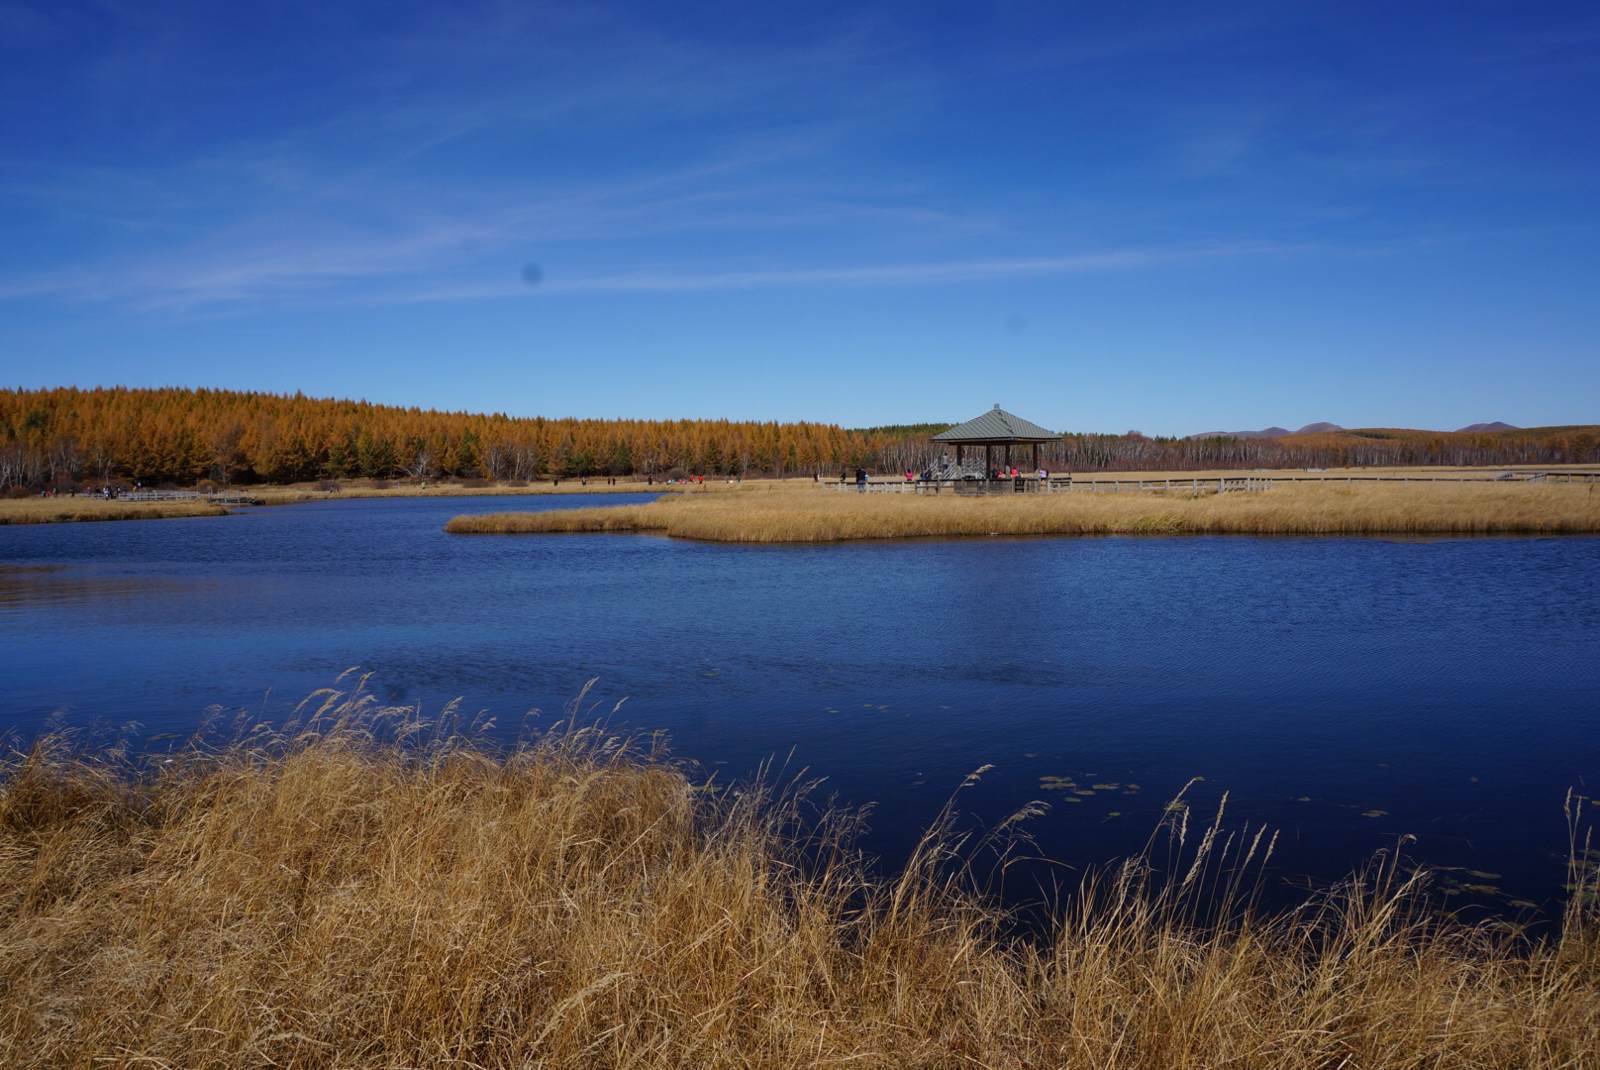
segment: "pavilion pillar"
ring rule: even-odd
[[[992,462],[992,446],[989,444],[985,444],[984,449],[985,463],[984,478],[988,479],[993,477],[994,469]]]
[[[1011,446],[1009,443],[1004,446],[1004,462],[1008,475],[1011,465]]]
[[[963,446],[958,443],[956,449],[956,460],[959,467],[962,464],[963,458]]]
[[[1036,473],[1039,469],[1039,451],[1040,447],[1038,443],[1033,443],[1033,468]]]

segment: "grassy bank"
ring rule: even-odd
[[[119,500],[105,500],[88,497],[61,497],[47,498],[0,499],[0,524],[30,524],[87,521],[102,521],[227,515],[227,507],[199,501],[165,501],[143,502]]]
[[[251,485],[248,494],[268,504],[284,504],[318,500],[391,497],[427,497],[551,495],[661,492],[673,489],[661,483],[647,484],[643,479],[607,484],[604,477],[592,477],[586,484],[576,479],[563,479],[557,484],[547,480],[542,482],[496,482],[476,480],[466,482],[406,481],[363,480],[275,485]]]
[[[333,482],[282,484],[253,484],[239,489],[255,502],[272,505],[359,498],[560,495],[643,493],[720,496],[759,493],[803,493],[821,489],[806,476],[787,479],[756,479],[734,482],[718,477],[697,485],[672,485],[627,477],[612,485],[597,476],[586,483],[567,478],[558,483],[474,480],[449,482],[402,480],[344,480]],[[200,502],[106,502],[86,496],[79,498],[44,498],[0,499],[0,524],[224,515],[228,508]],[[1410,475],[1437,480],[1482,479],[1485,472],[1517,471],[1513,468],[1480,469],[1458,468],[1397,469],[1363,469],[1356,475]],[[1230,472],[1103,472],[1083,477],[1092,480],[1175,480],[1237,478],[1246,473]],[[1541,466],[1538,471],[1564,471],[1560,466]],[[1327,472],[1329,479],[1342,478],[1343,470]]]
[[[133,772],[118,760],[75,757],[49,742],[9,761],[0,782],[0,1059],[5,1066],[338,1067],[1082,1067],[1087,1068],[1582,1067],[1600,1050],[1600,938],[1591,906],[1569,906],[1562,936],[1543,941],[1429,912],[1421,878],[1398,879],[1391,861],[1290,913],[1264,917],[1247,910],[1250,874],[1272,850],[1270,836],[1203,829],[1179,806],[1168,827],[1182,851],[1162,892],[1142,859],[1089,879],[1066,899],[1057,929],[1031,937],[1008,936],[1000,912],[972,893],[941,818],[901,875],[874,879],[848,847],[849,820],[801,822],[802,806],[751,790],[714,796],[696,790],[680,771],[591,732],[566,733],[497,757],[454,742],[417,745],[421,727],[332,699],[321,724],[225,749],[195,749]],[[1232,910],[1207,916],[1195,904],[1238,882]],[[1574,904],[1593,901],[1592,878],[1579,876]]]
[[[660,484],[590,482],[586,485],[574,480],[559,483],[440,483],[361,481],[327,484],[251,485],[241,491],[254,501],[267,506],[325,500],[366,498],[548,495],[662,492],[674,489]],[[229,507],[204,501],[164,501],[142,502],[123,499],[105,500],[87,495],[74,497],[0,499],[0,524],[21,524],[227,515]]]
[[[679,537],[735,542],[805,542],[937,536],[1232,533],[1283,534],[1456,534],[1600,532],[1600,486],[1577,484],[1469,483],[1355,484],[1279,485],[1258,493],[1072,493],[984,496],[851,493],[812,487],[747,490],[741,493],[674,497],[645,505],[455,517],[445,527],[455,533],[610,532],[660,532]]]

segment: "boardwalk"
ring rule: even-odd
[[[202,501],[214,504],[255,505],[263,504],[262,500],[237,491],[204,494],[194,491],[172,490],[140,490],[118,495],[115,500],[133,502],[179,501]]]

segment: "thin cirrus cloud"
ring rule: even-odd
[[[517,298],[537,294],[561,295],[699,292],[799,286],[857,287],[978,283],[986,280],[1121,271],[1203,259],[1218,259],[1288,253],[1301,247],[1277,242],[1253,242],[1179,248],[1136,248],[1051,256],[951,260],[883,264],[729,270],[674,270],[665,268],[584,276],[547,278],[542,268],[535,273],[537,282],[500,282],[436,287],[379,296],[381,302],[410,303]]]
[[[935,49],[917,49],[889,16],[731,45],[670,33],[632,12],[500,7],[468,18],[439,13],[361,42],[348,60],[359,77],[324,70],[310,107],[250,111],[257,121],[220,134],[191,113],[186,87],[234,84],[203,65],[136,98],[163,122],[132,122],[126,139],[83,120],[103,149],[69,154],[47,139],[0,171],[0,187],[38,256],[0,258],[0,301],[85,302],[132,313],[750,290],[783,287],[934,287],[1069,274],[1131,272],[1189,261],[1378,249],[1402,235],[1461,228],[1440,214],[1455,201],[1407,189],[1414,172],[1443,173],[1450,149],[1416,133],[1423,120],[1477,102],[1484,68],[1516,83],[1521,66],[1587,42],[1582,34],[1469,64],[1473,78],[1385,79],[1349,102],[1319,79],[1280,70],[1266,16],[1127,24],[1091,21],[1068,34],[992,30],[954,59]],[[1162,88],[1167,55],[1202,65],[1222,42],[1244,50],[1246,77],[1193,100]],[[1065,85],[1130,75],[1142,56],[1149,76],[1041,109],[995,91],[1019,68]],[[83,76],[86,115],[118,114],[129,89]],[[211,54],[186,21],[156,34],[182,56]],[[152,52],[122,44],[110,54],[67,57],[87,69]],[[529,258],[543,269],[532,287],[517,276]],[[1434,57],[1435,68],[1462,66],[1453,53]]]
[[[805,287],[853,288],[977,284],[995,280],[1132,271],[1188,262],[1282,255],[1306,250],[1304,245],[1267,241],[1113,249],[1046,256],[976,258],[814,266],[715,268],[664,265],[629,271],[569,275],[545,265],[508,273],[506,280],[415,285],[415,276],[398,267],[432,240],[448,245],[463,239],[457,234],[434,235],[418,242],[395,243],[380,249],[321,249],[309,260],[287,253],[181,270],[151,268],[119,277],[93,272],[0,287],[0,299],[49,296],[66,299],[123,302],[145,311],[176,311],[262,304],[419,304],[595,295],[665,294]]]

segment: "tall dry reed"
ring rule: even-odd
[[[1575,892],[1561,936],[1542,940],[1429,912],[1420,877],[1403,878],[1392,856],[1289,914],[1261,915],[1250,900],[1271,835],[1171,811],[1171,860],[1158,851],[1088,878],[1065,902],[1052,934],[1011,936],[999,910],[974,893],[947,807],[899,875],[877,880],[851,850],[849,816],[808,818],[803,793],[699,792],[680,769],[597,730],[558,729],[509,751],[490,751],[361,697],[328,693],[302,725],[215,748],[200,743],[159,762],[86,755],[53,738],[9,759],[0,782],[0,1064],[10,1067],[877,1067],[1292,1068],[1594,1067],[1600,1047],[1600,954],[1593,871],[1574,864]]]
[[[754,489],[744,493],[676,496],[644,505],[457,516],[445,528],[454,533],[616,532],[651,531],[680,537],[729,542],[808,542],[937,536],[1156,534],[1401,534],[1600,533],[1600,484],[1440,483],[1276,486],[1261,492],[1068,493],[1005,495],[878,493],[861,494],[814,488]]]

